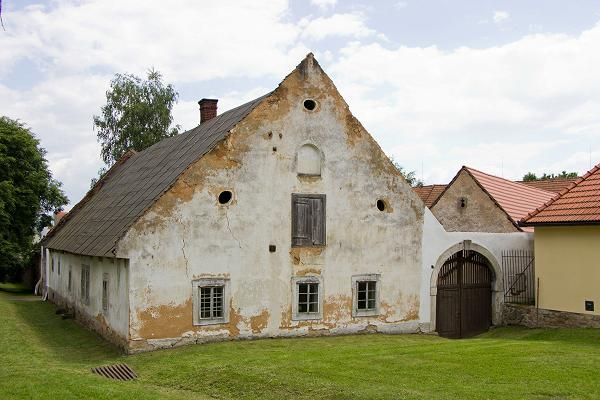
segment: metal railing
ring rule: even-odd
[[[534,268],[534,256],[532,251],[526,250],[506,250],[502,252],[502,265],[504,276],[505,289],[504,300],[506,303],[527,304],[535,305],[535,286],[534,281],[535,277]]]

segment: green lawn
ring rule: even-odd
[[[0,285],[0,399],[26,399],[35,398],[55,400],[77,398],[114,399],[198,399],[209,398],[232,399],[402,399],[600,399],[600,330],[531,330],[515,328],[497,329],[475,339],[463,340],[448,340],[426,335],[366,335],[341,337],[240,341],[192,346],[125,357],[96,336],[69,320],[65,321],[55,314],[52,304],[35,301],[19,292],[18,287]],[[89,373],[90,367],[125,361],[139,373],[139,380],[131,382],[115,382]]]

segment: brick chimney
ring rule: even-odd
[[[198,102],[200,109],[200,122],[201,124],[217,116],[217,105],[218,99],[208,99],[204,98]]]

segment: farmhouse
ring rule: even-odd
[[[419,328],[419,305],[424,204],[353,115],[331,81],[310,53],[272,92],[216,117],[216,100],[201,100],[201,125],[140,152],[125,155],[45,239],[48,295],[51,301],[74,310],[79,319],[131,352],[191,343],[234,338],[333,334],[365,331],[416,332]]]
[[[524,315],[524,324],[547,326],[600,326],[600,163],[547,203],[528,214],[522,221],[522,225],[535,227],[536,278],[538,283],[537,306],[542,311],[536,310],[534,315]]]

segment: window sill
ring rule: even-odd
[[[224,318],[219,318],[221,319],[210,319],[198,320],[193,323],[194,326],[203,326],[212,325],[227,324],[229,321]]]
[[[320,313],[316,314],[299,314],[293,315],[292,320],[293,321],[311,321],[322,320],[322,315],[323,314]]]
[[[352,314],[353,318],[368,317],[378,317],[380,314],[378,310],[353,310]]]

